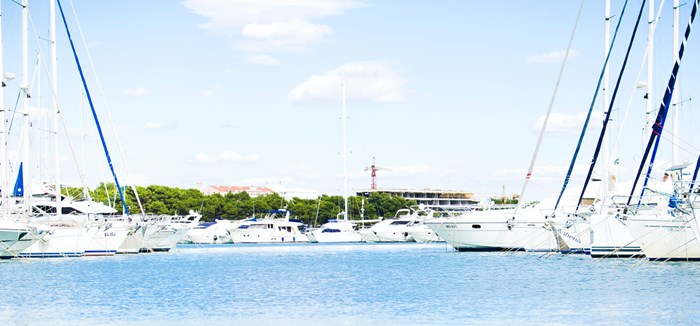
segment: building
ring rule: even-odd
[[[243,186],[223,186],[219,185],[209,186],[202,187],[202,185],[198,183],[198,189],[205,195],[209,195],[217,193],[223,195],[228,193],[232,193],[247,192],[251,197],[255,197],[263,195],[273,194],[277,193],[271,189],[267,187]]]
[[[422,204],[429,207],[453,210],[472,208],[480,202],[477,200],[473,199],[474,194],[469,192],[459,191],[437,190],[428,189],[420,190],[398,189],[370,189],[366,190],[361,190],[356,192],[357,196],[369,197],[373,193],[385,193],[392,197],[401,197],[407,200],[414,200],[418,205]]]
[[[209,195],[217,193],[224,195],[228,193],[232,193],[247,192],[252,197],[267,195],[276,193],[287,200],[291,200],[292,198],[309,199],[314,199],[318,198],[318,192],[314,190],[291,188],[287,188],[282,186],[276,185],[256,187],[257,186],[223,186],[219,185],[209,186],[204,186],[198,182],[197,187],[204,195]]]

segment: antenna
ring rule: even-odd
[[[378,167],[376,165],[376,161],[374,156],[372,160],[372,165],[364,168],[364,171],[371,171],[371,181],[372,179],[371,185],[371,189],[373,190],[377,189],[376,178],[376,172],[379,171],[390,171],[392,170],[388,168]]]

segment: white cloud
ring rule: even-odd
[[[566,55],[565,49],[560,51],[556,51],[545,53],[534,55],[527,58],[527,63],[553,63],[562,61]],[[573,49],[569,53],[569,57],[576,57],[581,54],[577,51]]]
[[[152,122],[147,122],[144,127],[149,130],[154,130],[171,129],[175,129],[178,125],[175,123]]]
[[[582,112],[574,114],[554,113],[551,114],[547,123],[546,132],[550,133],[566,135],[580,135],[581,131],[586,120],[587,112]],[[592,112],[588,126],[588,131],[600,130],[602,127],[602,123],[604,116],[602,112],[598,111]],[[536,131],[541,130],[545,117],[544,115],[539,117],[534,127]]]
[[[381,61],[363,61],[345,64],[322,75],[313,75],[293,89],[288,96],[289,102],[306,102],[319,100],[324,101],[328,100],[337,101],[340,94],[340,84],[346,84],[346,92],[353,98],[378,102],[401,102],[404,98],[404,86],[408,81],[398,73],[392,63]]]
[[[252,52],[271,52],[294,53],[303,53],[308,52],[310,45],[318,42],[326,36],[332,34],[330,27],[297,20],[291,20],[291,21],[262,24],[257,23],[246,25],[242,31],[242,35],[250,40],[235,43],[235,47],[241,50]]]
[[[201,153],[197,153],[190,161],[193,163],[199,163],[206,164],[226,162],[255,162],[260,160],[259,154],[253,154],[243,155],[237,152],[231,151],[223,151],[216,155],[212,155]]]
[[[235,42],[235,47],[242,50],[253,52],[269,52],[298,53],[308,51],[310,45],[316,43],[332,33],[331,28],[327,26],[311,23],[313,19],[342,15],[347,10],[367,6],[360,2],[349,0],[268,0],[264,1],[254,0],[186,0],[183,5],[194,13],[209,20],[199,27],[217,33],[229,35],[237,31],[244,40]]]
[[[131,96],[143,96],[150,95],[150,92],[144,88],[142,87],[137,87],[139,88],[134,88],[128,89],[124,91],[125,94]]]
[[[239,162],[252,162],[259,161],[259,155],[255,154],[251,154],[244,156],[239,153],[231,151],[222,151],[218,156],[218,160],[224,162],[222,161]]]
[[[298,0],[294,1],[282,0],[186,0],[183,4],[194,13],[209,19],[207,23],[201,25],[202,28],[219,33],[228,33],[233,29],[237,29],[251,23],[266,23],[290,20],[294,19],[305,20],[341,15],[347,10],[367,6],[360,2],[349,0]]]
[[[202,94],[203,97],[209,99],[209,98],[213,98],[215,95],[221,91],[222,87],[217,85],[203,91]]]
[[[254,55],[248,57],[247,60],[249,63],[261,65],[278,65],[281,63],[277,59],[271,56],[267,55]]]
[[[196,153],[193,159],[193,162],[198,163],[215,163],[216,161],[216,157],[209,155],[201,153]]]

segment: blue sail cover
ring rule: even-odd
[[[23,178],[23,163],[20,163],[18,175],[16,181],[13,192],[13,196],[18,197],[23,197],[24,193]]]

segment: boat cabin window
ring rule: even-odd
[[[333,229],[327,228],[323,230],[322,229],[322,233],[337,233],[342,232],[338,229]]]
[[[291,226],[280,226],[279,229],[281,231],[283,231],[291,233],[292,231],[292,230]]]
[[[405,225],[409,223],[411,221],[401,220],[399,221],[393,221],[393,222],[389,224],[392,225]]]
[[[480,229],[481,227],[481,225],[477,224],[473,224],[472,227],[474,229]]]

